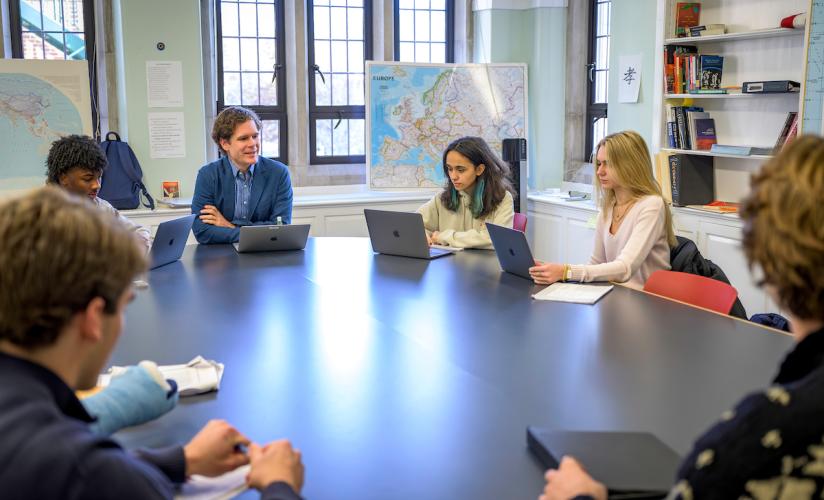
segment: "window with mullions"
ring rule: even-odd
[[[282,0],[217,0],[216,4],[218,112],[227,106],[240,105],[255,111],[262,119],[261,142],[261,155],[286,162],[287,158],[287,120],[285,102],[284,57],[284,8]]]
[[[310,164],[361,163],[365,161],[365,86],[364,81],[365,61],[372,57],[371,30],[371,0],[307,0],[307,23],[309,46],[309,67],[315,77],[309,79],[309,108]]]
[[[589,48],[588,81],[587,124],[585,147],[585,158],[589,159],[593,152],[594,147],[607,133],[607,113],[608,91],[610,30],[610,20],[611,0],[592,0],[591,4]]]
[[[10,0],[9,5],[12,57],[26,59],[71,60],[89,60],[89,71],[91,94],[93,127],[95,131],[95,136],[99,137],[95,56],[94,17],[93,0]]]
[[[395,59],[399,61],[441,63],[454,61],[454,0],[395,0],[394,5],[395,12],[394,19],[394,49]]]

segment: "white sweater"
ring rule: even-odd
[[[435,231],[439,232],[438,241],[443,244],[460,248],[477,248],[492,249],[492,243],[484,223],[489,222],[511,228],[513,224],[514,212],[514,204],[512,195],[508,192],[495,209],[484,218],[474,219],[470,208],[471,196],[459,190],[459,204],[456,211],[451,211],[442,204],[439,193],[417,210],[423,217],[424,225],[428,235]]]
[[[612,219],[612,208],[609,208],[605,219],[600,212],[597,217],[594,249],[588,265],[571,265],[571,279],[575,281],[589,282],[594,281],[610,281],[619,282],[636,289],[642,289],[649,276],[656,270],[670,270],[670,252],[665,224],[666,205],[661,197],[652,195],[640,198],[626,213],[624,219],[614,236],[609,231]]]

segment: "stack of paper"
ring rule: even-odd
[[[533,295],[533,299],[542,300],[589,304],[593,304],[612,289],[613,285],[604,286],[602,285],[588,285],[568,283],[555,283]]]
[[[176,500],[215,500],[231,499],[243,492],[247,489],[246,480],[246,476],[250,470],[250,465],[245,465],[225,474],[215,477],[207,477],[198,475],[194,475],[185,483],[181,487],[180,491],[175,497]]]
[[[188,363],[175,365],[157,366],[166,379],[172,379],[177,383],[180,396],[189,396],[218,390],[224,370],[224,365],[211,360],[206,360],[201,356],[197,356]],[[99,375],[98,386],[107,386],[111,378],[123,373],[128,367],[113,366],[105,374]]]

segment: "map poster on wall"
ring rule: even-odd
[[[525,64],[440,64],[367,62],[367,77],[366,123],[367,131],[367,172],[370,188],[388,190],[433,189],[442,187],[445,180],[442,168],[442,154],[449,142],[464,136],[481,136],[500,155],[502,138],[527,138],[527,68]]]
[[[4,159],[0,172],[0,196],[42,185],[45,180],[45,161],[51,143],[62,136],[70,134],[92,134],[91,105],[87,61],[39,60],[0,59],[0,138],[0,158]]]

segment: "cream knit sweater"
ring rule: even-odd
[[[636,289],[642,289],[646,281],[655,270],[670,270],[670,248],[667,241],[667,232],[665,226],[665,205],[661,196],[646,196],[639,199],[626,213],[623,221],[614,235],[609,233],[612,217],[612,207],[608,211],[605,219],[600,212],[597,217],[594,248],[588,265],[571,265],[571,279],[575,281],[589,282],[594,281],[610,281],[619,282]]]
[[[504,198],[494,210],[483,219],[474,219],[470,209],[471,197],[463,191],[459,191],[459,206],[455,212],[448,210],[441,202],[439,193],[417,210],[423,217],[424,225],[428,235],[435,231],[439,232],[439,243],[459,248],[477,248],[492,249],[492,243],[484,223],[489,222],[503,226],[512,227],[514,214],[514,204],[512,196],[508,191]]]

